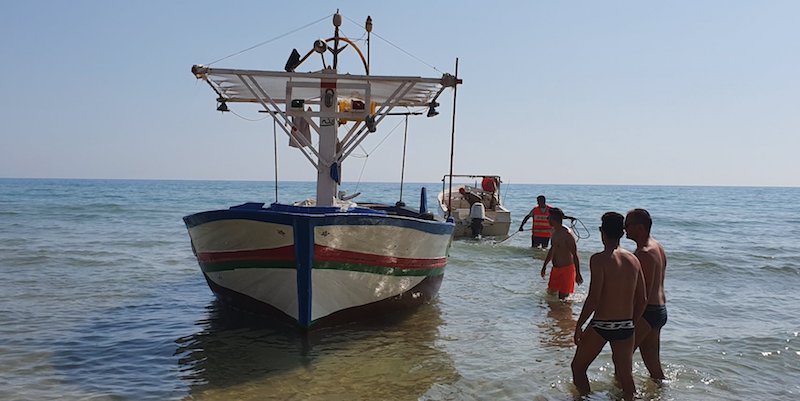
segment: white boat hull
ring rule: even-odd
[[[448,189],[438,194],[439,206],[439,213],[444,216],[448,215],[449,206],[452,206],[452,213],[450,213],[455,222],[456,226],[453,233],[453,238],[469,238],[474,236],[471,229],[472,219],[470,215],[471,205],[470,201],[463,196],[459,189],[466,187],[460,186],[453,189],[453,195],[451,199]],[[481,236],[486,237],[507,236],[511,225],[511,212],[496,201],[493,201],[485,195],[480,198],[485,208],[485,220],[482,222],[483,226]]]
[[[374,212],[362,213],[357,211],[305,214],[300,212],[321,209],[279,205],[264,209],[250,207],[200,213],[185,218],[196,256],[210,287],[222,300],[272,315],[305,328],[350,320],[360,320],[364,315],[423,303],[436,295],[444,273],[453,224],[440,221]]]

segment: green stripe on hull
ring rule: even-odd
[[[368,273],[390,276],[436,276],[444,274],[444,267],[425,269],[405,269],[341,262],[334,262],[326,261],[324,262],[315,262],[312,268],[323,270],[333,270],[350,271]],[[229,262],[205,263],[200,264],[202,271],[206,273],[210,272],[229,271],[237,269],[248,269],[252,268],[265,269],[297,269],[293,261],[276,261],[272,262],[260,261],[231,261]]]
[[[227,271],[238,269],[260,268],[261,269],[290,269],[294,270],[296,267],[294,261],[231,261],[227,262],[205,263],[200,263],[201,270],[206,273],[210,272]]]
[[[352,271],[392,276],[436,276],[444,274],[444,268],[416,269],[406,269],[359,264],[353,263],[324,261],[326,262],[314,262],[314,269],[335,270]]]

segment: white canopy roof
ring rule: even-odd
[[[256,85],[260,88],[277,104],[285,104],[287,82],[300,83],[292,88],[293,99],[304,99],[306,104],[316,103],[320,96],[320,90],[323,80],[335,80],[338,86],[345,86],[349,84],[370,84],[371,101],[381,103],[391,102],[394,106],[427,106],[445,87],[454,87],[457,79],[448,73],[439,78],[431,78],[392,76],[372,76],[313,72],[303,73],[295,72],[225,69],[210,68],[196,64],[191,70],[197,78],[206,80],[218,94],[229,102],[259,102],[259,97],[263,97]],[[253,90],[258,93],[258,97],[254,95]]]

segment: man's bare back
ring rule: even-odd
[[[554,228],[554,230],[551,238],[552,256],[552,262],[554,267],[559,267],[568,266],[574,264],[573,255],[577,252],[576,250],[577,246],[573,237],[563,226]]]
[[[647,241],[645,245],[637,248],[634,253],[640,262],[646,283],[648,304],[655,305],[662,305],[666,304],[666,299],[663,285],[664,281],[666,265],[666,255],[660,243],[651,237]]]
[[[590,260],[590,269],[592,276],[592,287],[597,279],[601,280],[598,288],[589,288],[600,290],[597,307],[594,313],[594,319],[603,320],[615,320],[632,319],[641,315],[645,304],[634,302],[644,298],[644,281],[639,261],[635,255],[623,249],[619,249],[607,250],[593,255]],[[637,314],[634,308],[639,309]]]

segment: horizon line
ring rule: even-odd
[[[609,183],[551,183],[511,182],[505,184],[506,186],[519,185],[576,186],[629,186],[652,187],[703,187],[726,188],[800,188],[800,185],[763,185],[741,184],[647,184],[635,183],[631,184]],[[236,179],[189,179],[167,178],[86,178],[64,177],[0,177],[0,180],[32,180],[87,181],[156,181],[179,182],[241,182],[264,183],[274,183],[274,180]],[[400,181],[373,181],[365,180],[360,182],[354,181],[346,181],[342,184],[356,184],[360,183],[383,184],[400,184]],[[303,180],[282,180],[277,182],[304,183],[314,183],[317,181]],[[403,184],[427,184],[438,183],[442,181],[432,181],[428,182],[420,181],[408,181]]]

